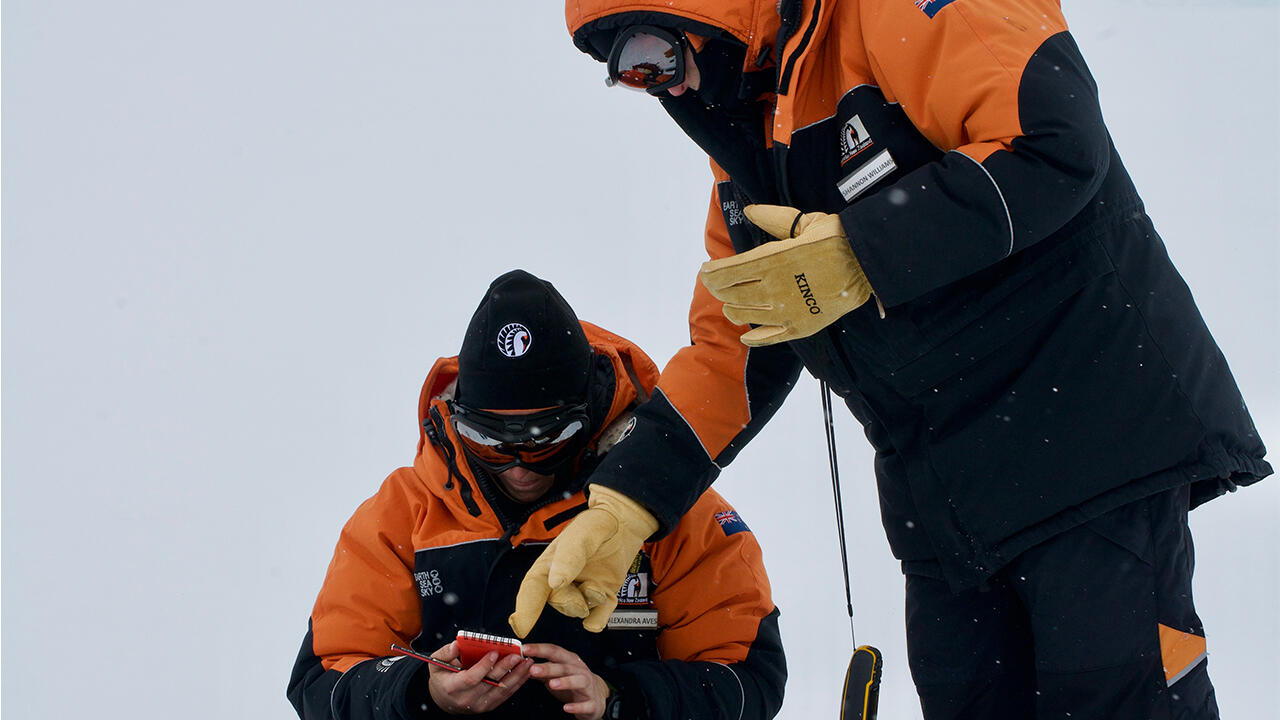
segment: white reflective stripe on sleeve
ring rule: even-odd
[[[705,453],[714,466],[714,459],[707,449],[701,438],[697,432],[670,399],[660,388],[655,387],[654,394],[661,394],[664,398],[669,406],[685,425],[693,436],[698,442],[699,446]]]
[[[1009,247],[1005,257],[1012,254],[1014,246],[1014,229],[1011,217],[1007,203],[999,186],[994,179],[981,163],[964,153],[958,150],[953,150],[953,152],[969,160],[975,164],[991,182],[1003,206],[1008,224],[1010,236]]]
[[[740,709],[738,715],[738,720],[741,720],[745,711],[745,692],[741,680],[734,670],[728,664],[712,661],[712,662],[723,667],[731,673],[737,682],[740,693]]]

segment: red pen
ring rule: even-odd
[[[401,654],[419,659],[452,672],[459,672],[464,669],[416,652],[393,643],[390,647]],[[500,683],[483,677],[481,681],[495,687],[505,687]]]

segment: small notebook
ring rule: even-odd
[[[468,668],[481,660],[489,652],[494,651],[498,652],[500,657],[512,654],[523,655],[521,641],[517,639],[468,631],[458,631],[456,640],[460,654],[461,667]]]

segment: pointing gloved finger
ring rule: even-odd
[[[582,618],[588,614],[589,604],[577,585],[572,583],[565,586],[552,590],[548,602],[552,608],[569,617]]]
[[[616,600],[617,590],[610,592],[600,583],[593,581],[586,581],[579,586],[589,608],[594,608],[604,604],[611,598]]]
[[[578,578],[589,561],[593,560],[601,545],[612,538],[618,530],[616,519],[608,513],[590,508],[575,517],[543,554],[553,553],[548,574],[548,583],[552,589],[559,588]]]
[[[617,605],[616,595],[605,602],[593,608],[583,621],[583,628],[590,632],[600,632],[607,626],[609,618],[612,614]]]
[[[546,604],[551,590],[546,580],[547,564],[540,556],[523,580],[516,597],[515,610],[507,619],[517,637],[524,638],[536,623]]]

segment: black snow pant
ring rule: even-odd
[[[909,662],[926,720],[1049,720],[1217,720],[1219,711],[1208,675],[1203,629],[1192,603],[1193,546],[1187,522],[1188,488],[1184,486],[1131,503],[1039,544],[1019,556],[982,587],[953,595],[943,580],[912,573],[906,579],[906,619]]]

